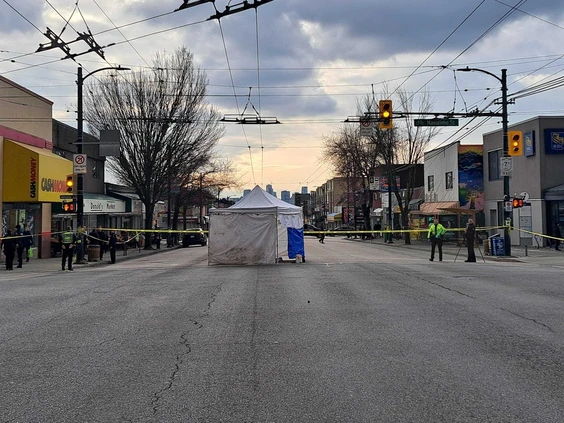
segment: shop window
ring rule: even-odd
[[[446,172],[445,177],[446,185],[446,190],[453,189],[453,173],[452,171],[450,172]]]
[[[502,179],[500,168],[500,163],[502,155],[502,149],[496,150],[488,153],[488,178],[490,181]]]

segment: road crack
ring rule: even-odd
[[[524,316],[507,309],[503,308],[500,307],[501,310],[509,313],[515,316],[525,320],[530,321],[536,324],[545,328],[552,333],[554,333],[553,329],[547,325],[535,319]]]
[[[163,388],[153,394],[153,399],[151,400],[152,414],[154,417],[158,412],[161,405],[161,400],[166,393],[173,388],[175,380],[186,358],[193,350],[188,338],[191,333],[196,330],[199,330],[205,326],[199,320],[206,318],[210,314],[213,304],[222,290],[223,282],[214,293],[212,293],[210,301],[207,304],[205,309],[198,318],[198,320],[190,319],[193,327],[182,333],[181,332],[179,344],[181,351],[176,355],[173,368]]]

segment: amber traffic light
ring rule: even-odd
[[[74,175],[72,174],[68,175],[67,174],[66,183],[67,191],[68,193],[72,193],[74,190]]]
[[[392,100],[379,100],[379,125],[380,129],[392,129],[392,117],[393,113],[392,108]]]
[[[523,136],[521,131],[508,131],[508,154],[511,156],[521,156],[523,153]]]

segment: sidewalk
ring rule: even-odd
[[[58,257],[43,259],[32,258],[28,263],[24,260],[22,268],[16,268],[17,264],[17,256],[16,258],[13,273],[36,273],[61,272],[62,262],[62,257]],[[162,243],[160,250],[153,247],[153,250],[137,249],[128,249],[125,256],[122,250],[116,252],[116,261],[117,263],[174,250],[182,246],[166,247],[166,243]],[[110,257],[109,253],[104,253],[103,260],[84,262],[84,264],[73,264],[74,271],[94,266],[110,265]],[[5,268],[4,260],[0,265],[0,277]]]
[[[537,265],[560,265],[564,266],[564,251],[557,251],[551,248],[538,248],[530,246],[511,246],[511,257],[499,257],[484,254],[483,246],[475,247],[475,253],[478,262],[483,262],[482,257],[488,262],[508,262],[525,263]],[[412,241],[412,244],[406,245],[403,239],[394,239],[392,244],[388,244],[382,239],[366,240],[350,238],[351,241],[367,243],[389,248],[418,250],[430,256],[430,243],[426,241]],[[458,261],[465,262],[467,255],[467,250],[465,246],[460,247],[453,243],[443,244],[443,259],[447,261],[456,259]]]

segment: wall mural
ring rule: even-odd
[[[480,211],[484,211],[484,182],[483,159],[483,145],[459,145],[458,150],[459,163],[458,164],[458,179],[459,199],[460,207],[464,209],[474,209]]]

